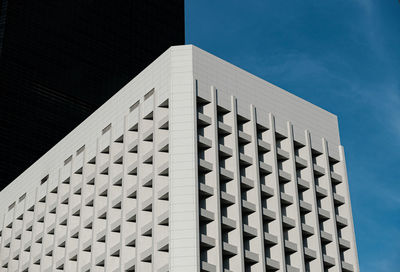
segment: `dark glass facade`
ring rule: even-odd
[[[170,46],[184,44],[184,0],[115,0],[111,1],[99,0],[0,0],[0,146],[1,154],[0,171],[1,189],[14,179],[59,141]]]

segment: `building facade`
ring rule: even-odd
[[[0,193],[0,268],[5,271],[100,271],[291,271],[359,271],[344,152],[340,142],[336,116],[191,45],[170,48]]]
[[[0,0],[0,147],[3,157],[0,166],[0,190],[38,159],[160,55],[172,45],[179,45],[185,43],[184,22],[184,0],[170,0],[166,1],[150,0],[125,1],[121,0],[110,1],[100,0],[95,1],[85,0],[79,1],[63,0],[55,1],[39,0],[35,1],[13,0]],[[24,137],[28,130],[31,137]]]

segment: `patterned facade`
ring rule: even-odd
[[[84,122],[0,193],[0,271],[11,271],[210,271],[359,271],[344,152],[339,140],[337,117],[193,46],[178,46],[169,49]]]

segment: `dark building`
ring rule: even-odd
[[[184,0],[116,0],[112,1],[98,0],[81,0],[77,1],[65,0],[0,0],[0,148],[1,152],[0,171],[1,189],[14,179],[59,141],[170,46],[184,44]]]

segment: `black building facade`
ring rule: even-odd
[[[0,159],[0,190],[13,180],[66,135],[170,46],[184,44],[184,0],[170,0],[166,1],[152,0],[81,0],[77,1],[65,0],[0,0]]]

